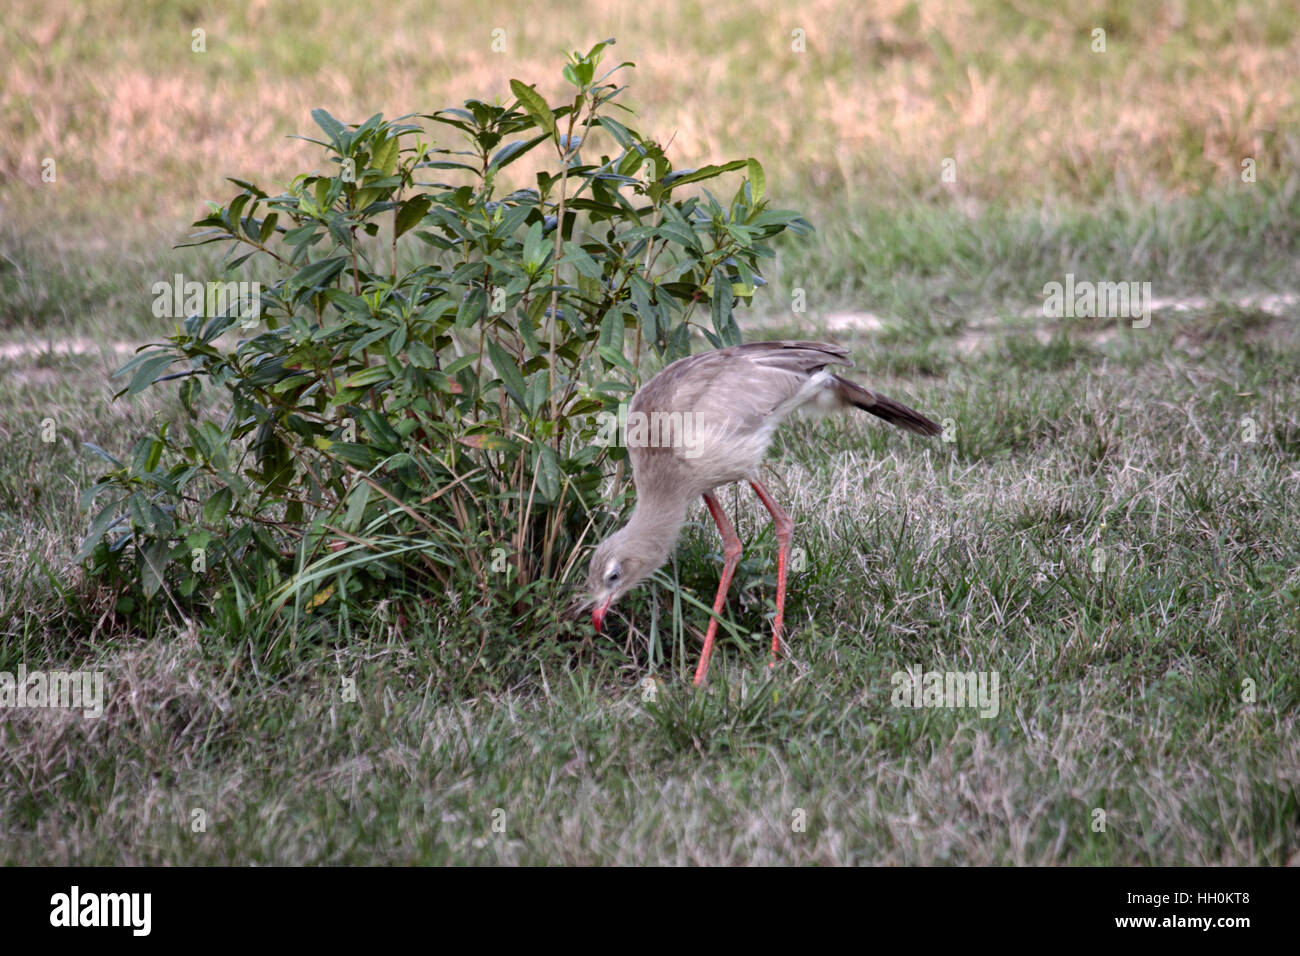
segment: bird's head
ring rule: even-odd
[[[626,528],[614,534],[599,545],[591,558],[585,589],[585,596],[575,608],[576,612],[591,611],[593,625],[598,634],[602,629],[605,616],[612,605],[621,597],[651,574],[658,565],[633,543]]]

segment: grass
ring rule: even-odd
[[[763,651],[773,583],[772,542],[756,502],[727,494],[747,544],[728,617],[743,640],[725,640],[708,689],[694,693],[688,681],[704,618],[657,586],[627,605],[625,625],[597,642],[508,633],[450,601],[375,608],[368,631],[285,643],[285,635],[204,622],[141,633],[116,629],[110,607],[65,573],[81,522],[73,491],[93,467],[70,446],[8,457],[0,489],[16,549],[0,564],[6,618],[3,669],[73,661],[108,671],[109,707],[99,722],[60,712],[22,711],[6,717],[6,860],[85,863],[394,862],[1285,863],[1296,851],[1300,604],[1296,441],[1294,365],[1300,349],[1294,317],[1254,325],[1251,336],[1222,342],[1222,312],[1156,318],[1101,345],[1086,325],[1069,327],[1041,346],[1013,332],[952,360],[944,378],[890,383],[958,422],[956,443],[929,445],[850,419],[795,424],[785,436],[773,482],[794,513],[808,565],[793,578],[790,657],[769,677]],[[4,419],[35,428],[33,406],[87,409],[60,428],[126,439],[154,409],[103,404],[102,368],[62,361],[8,400]],[[1000,714],[893,708],[891,675],[919,664],[928,670],[997,671],[1003,684]],[[668,573],[701,602],[712,594],[719,545],[702,512]],[[190,832],[191,810],[208,813],[207,833]],[[1243,442],[1240,420],[1257,420],[1258,441]],[[1107,831],[1092,832],[1093,810],[1106,810]],[[356,701],[344,701],[342,678],[355,680]],[[492,831],[495,810],[505,811],[506,832]],[[1242,702],[1245,679],[1255,682],[1256,700]]]
[[[501,11],[512,52],[497,61],[478,15],[445,10],[435,27],[413,2],[337,12],[329,30],[292,32],[258,14],[156,3],[132,8],[133,30],[85,30],[74,5],[29,4],[0,43],[6,74],[0,149],[0,671],[82,666],[106,671],[107,709],[99,720],[42,708],[0,713],[0,862],[49,864],[378,863],[1287,864],[1300,853],[1300,416],[1300,306],[1293,302],[1300,182],[1281,173],[1295,158],[1295,15],[1285,3],[1256,5],[1248,18],[1209,0],[1136,12],[1109,2],[1068,14],[1026,3],[849,5],[674,7],[708,27],[672,31],[662,6],[557,18]],[[298,168],[296,133],[317,104],[347,116],[429,107],[554,73],[554,50],[613,34],[638,67],[630,97],[691,163],[758,154],[783,205],[810,210],[817,237],[785,248],[745,338],[827,336],[852,347],[864,381],[948,421],[950,442],[904,437],[860,416],[791,423],[774,447],[768,485],[792,513],[805,566],[791,578],[788,656],[770,673],[765,658],[774,582],[774,545],[763,508],[739,488],[722,496],[746,544],[707,688],[689,686],[720,559],[717,535],[702,508],[661,576],[623,603],[607,634],[521,632],[470,594],[396,595],[358,617],[316,620],[294,631],[248,617],[212,620],[129,619],[69,562],[87,523],[76,498],[98,469],[83,444],[126,449],[154,418],[177,413],[174,394],[110,402],[118,351],[155,335],[147,286],[178,271],[208,277],[221,267],[209,251],[168,248],[225,173],[269,180]],[[1151,282],[1161,305],[1145,330],[1121,321],[1042,318],[1042,285],[1066,274]],[[893,706],[894,675],[916,669],[999,674],[999,712]],[[34,158],[56,141],[69,153],[60,187],[42,192]],[[1095,22],[1108,29],[1109,53],[1057,68]],[[782,58],[802,17],[811,50],[795,71]],[[1243,148],[1260,160],[1256,184],[1234,175]],[[189,54],[189,29],[207,24],[210,54]],[[938,159],[956,153],[958,183],[939,182]],[[853,320],[833,334],[821,324],[837,309]],[[805,290],[808,312],[789,311],[793,290]]]

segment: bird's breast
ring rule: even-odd
[[[660,419],[660,428],[654,429],[648,423],[644,432],[637,432],[630,426],[627,433],[627,443],[638,487],[647,481],[655,482],[657,486],[678,488],[684,494],[697,495],[723,484],[746,479],[756,474],[764,459],[771,442],[776,423],[761,422],[752,427],[743,427],[707,414],[692,414],[673,419]]]

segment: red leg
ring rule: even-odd
[[[699,686],[705,679],[712,651],[718,625],[718,618],[722,609],[732,576],[741,556],[742,548],[740,540],[715,497],[710,493],[704,493],[704,500],[717,525],[723,541],[724,564],[718,590],[713,607],[713,615],[707,628],[703,650],[694,678],[694,685]]]
[[[778,546],[778,576],[776,602],[776,609],[769,667],[774,667],[778,655],[783,624],[790,545],[793,529],[793,521],[775,502],[763,486],[756,480],[751,480],[751,485],[762,502],[772,515]]]

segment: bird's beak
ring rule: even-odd
[[[612,597],[603,604],[598,606],[593,610],[592,617],[593,626],[597,634],[601,633],[605,616],[612,602]]]

